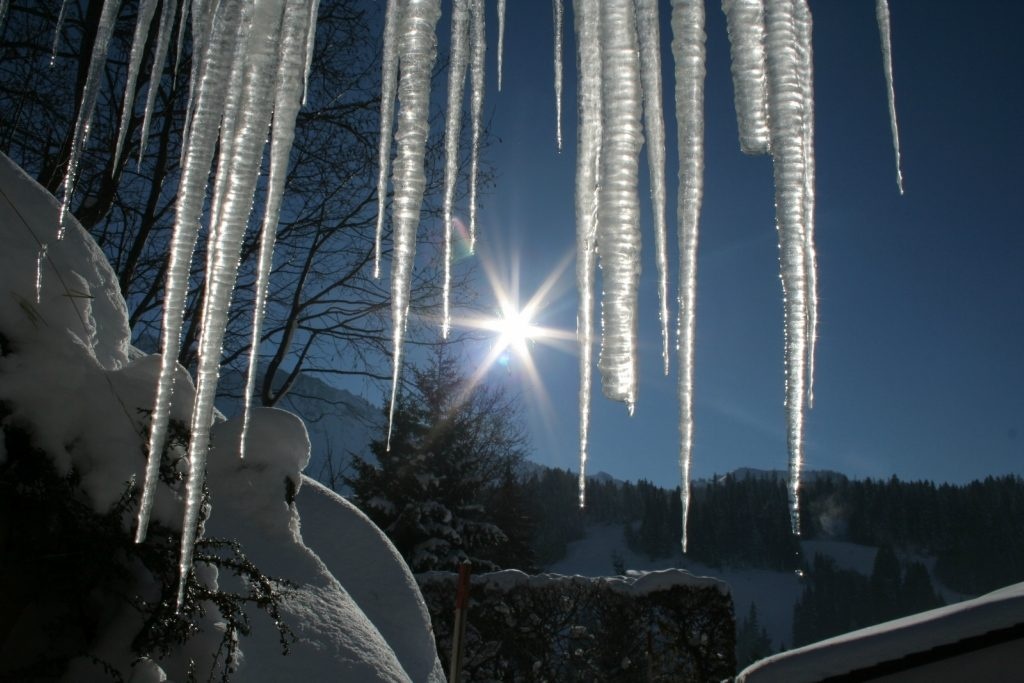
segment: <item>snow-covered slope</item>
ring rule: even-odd
[[[443,680],[421,597],[394,548],[362,514],[299,475],[309,458],[309,439],[301,420],[282,410],[262,409],[253,416],[249,451],[244,461],[237,458],[240,418],[215,424],[208,469],[212,506],[206,532],[240,541],[244,552],[265,574],[290,581],[281,596],[282,619],[295,637],[288,655],[282,657],[277,628],[261,610],[250,610],[252,635],[241,639],[237,681],[348,680],[371,681]],[[75,469],[93,509],[104,513],[143,474],[146,413],[153,405],[158,358],[135,353],[129,345],[128,321],[113,272],[88,234],[72,220],[62,241],[57,239],[58,203],[4,156],[0,155],[0,299],[0,400],[8,411],[1,426],[15,426],[32,436],[34,446],[51,459],[62,474]],[[100,660],[134,682],[185,680],[189,659],[196,662],[203,679],[223,629],[212,604],[198,626],[204,630],[182,647],[154,660],[137,660],[130,643],[140,624],[139,612],[126,607],[97,616],[98,629],[90,656],[73,661],[67,681],[110,680]],[[181,527],[181,493],[161,483],[153,517],[173,529]],[[190,377],[179,367],[172,418],[187,420],[195,394]],[[34,632],[21,622],[13,629],[19,644],[46,651],[46,630]],[[197,571],[208,588],[231,588],[234,578],[199,563]],[[303,539],[301,513],[308,508],[307,534],[326,557],[326,563]],[[1,673],[16,655],[9,642],[0,644]],[[38,298],[36,265],[43,243],[42,285]],[[0,447],[0,465],[9,455]],[[296,505],[288,501],[299,490]]]

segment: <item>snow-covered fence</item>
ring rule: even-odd
[[[472,577],[461,681],[547,681],[718,681],[735,674],[733,604],[724,582],[696,576],[679,569],[597,578],[548,574],[528,575],[512,569]],[[432,572],[416,576],[431,615],[435,637],[443,660],[451,650],[456,573]]]

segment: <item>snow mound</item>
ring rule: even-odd
[[[301,476],[310,456],[309,438],[301,419],[279,409],[257,409],[253,414],[245,459],[239,459],[240,417],[214,425],[208,467],[211,508],[206,535],[238,541],[247,557],[265,574],[281,580],[281,617],[294,639],[284,657],[277,627],[264,610],[249,609],[251,634],[241,639],[235,679],[255,683],[296,680],[443,681],[422,599],[403,561],[372,523],[343,500]],[[143,475],[149,419],[160,371],[160,356],[142,356],[130,346],[128,320],[115,275],[91,237],[70,217],[64,238],[57,241],[58,202],[8,159],[0,154],[0,321],[0,401],[4,408],[2,427],[23,429],[63,474],[75,470],[96,513],[106,513]],[[99,659],[120,670],[126,680],[145,682],[182,680],[191,660],[202,679],[224,630],[213,607],[198,625],[204,631],[159,660],[137,657],[130,645],[141,624],[139,613],[126,604],[114,605],[100,616],[90,655],[72,661],[65,680],[109,680],[110,672],[95,665]],[[188,424],[196,394],[189,373],[178,367],[170,419]],[[158,488],[153,517],[173,529],[181,529],[181,495],[162,482]],[[246,593],[236,576],[201,563],[195,566],[201,581],[211,588]],[[327,556],[330,567],[303,541],[297,495],[305,487],[300,506],[309,509],[307,533]],[[146,573],[139,597],[152,601],[158,587]],[[36,297],[36,263],[42,252],[42,288]],[[184,444],[172,439],[168,447],[184,458]],[[45,633],[24,632],[25,638],[46,638]],[[0,465],[8,456],[0,447]],[[53,643],[35,642],[45,650]]]
[[[0,252],[0,268],[5,286],[0,296],[0,325],[8,337],[32,337],[41,329],[47,330],[49,336],[70,337],[85,349],[102,368],[113,370],[124,366],[128,362],[130,333],[126,306],[120,294],[117,277],[99,247],[75,219],[69,215],[63,240],[57,240],[60,203],[4,154],[0,153],[0,225],[3,229],[3,248]],[[41,285],[37,294],[37,275]],[[45,247],[45,254],[40,261],[40,253]]]

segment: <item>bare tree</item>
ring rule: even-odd
[[[390,355],[390,293],[386,278],[372,278],[379,115],[379,17],[357,0],[321,1],[306,108],[299,114],[259,354],[266,372],[257,400],[273,406],[290,388],[300,372],[387,378]],[[73,213],[95,237],[113,265],[129,310],[135,344],[155,352],[159,332],[167,249],[174,220],[174,207],[189,84],[191,43],[187,34],[182,45],[173,44],[159,84],[148,82],[154,41],[149,42],[130,112],[125,152],[115,166],[114,156],[137,1],[123,6],[111,43],[101,91],[72,206]],[[62,182],[102,0],[69,0],[59,35],[54,36],[62,0],[12,2],[0,44],[0,148],[54,192]],[[409,338],[412,343],[431,343],[437,338],[431,328],[440,300],[436,242],[440,235],[438,197],[443,176],[441,138],[434,135],[427,155],[428,187],[421,237],[421,254],[413,285]],[[224,346],[224,362],[242,369],[249,351],[258,235],[253,229],[243,248],[241,269]],[[189,294],[180,360],[187,367],[194,365],[203,282],[199,268],[205,259],[201,239]],[[139,162],[144,98],[150,87],[158,88],[149,132]],[[256,207],[263,206],[265,174],[256,195]],[[470,289],[455,286],[464,306]],[[464,281],[471,273],[463,267],[455,276]]]

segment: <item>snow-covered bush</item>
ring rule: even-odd
[[[463,664],[464,680],[543,681],[704,681],[725,679],[735,672],[733,606],[725,585],[714,579],[698,578],[682,570],[630,574],[623,577],[592,578],[546,574],[530,576],[514,569],[472,577]],[[431,613],[438,650],[447,667],[450,658],[455,596],[456,574],[432,572],[417,577]]]
[[[284,653],[291,637],[279,609],[280,595],[288,584],[268,578],[246,557],[237,541],[204,537],[197,543],[197,565],[189,575],[183,605],[176,609],[180,532],[156,522],[145,543],[135,544],[130,530],[138,504],[138,489],[127,483],[120,498],[107,512],[97,513],[81,485],[81,475],[77,468],[62,476],[46,453],[32,447],[33,435],[25,428],[11,423],[0,428],[5,456],[0,465],[0,526],[0,594],[7,596],[0,608],[0,652],[0,676],[10,680],[33,680],[70,675],[100,674],[122,681],[121,662],[109,661],[96,653],[97,639],[119,621],[136,662],[161,660],[181,650],[197,636],[202,649],[215,646],[200,666],[194,660],[185,666],[190,677],[202,672],[226,682],[237,664],[239,638],[250,633],[248,610],[263,608],[278,627]],[[181,487],[180,469],[166,456],[160,475],[165,484]],[[238,592],[221,590],[216,578],[220,572],[236,574],[245,588]],[[0,403],[0,419],[11,412]],[[180,441],[188,434],[178,426]],[[207,494],[204,509],[210,509]]]

